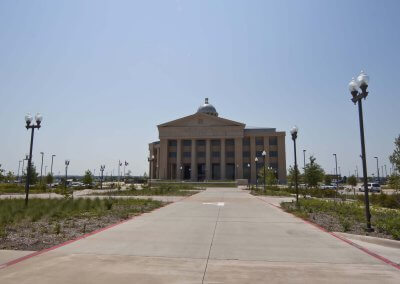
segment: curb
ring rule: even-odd
[[[333,233],[346,238],[350,239],[357,240],[369,243],[383,246],[387,247],[400,249],[400,241],[376,237],[361,235],[351,234],[340,232],[333,232]]]
[[[291,213],[284,211],[282,208],[262,199],[257,197],[257,199],[258,199],[276,208],[281,210],[283,212],[301,220],[306,223],[313,226],[318,229],[329,234],[334,237],[354,247],[375,258],[399,270],[400,270],[400,264],[398,264],[376,253],[375,253],[364,247],[355,243],[348,239],[340,235],[333,232],[331,232],[320,226],[306,219],[305,219],[298,217]]]
[[[177,202],[180,202],[193,196],[197,194],[194,194],[190,196],[186,196],[174,202],[172,202],[164,206],[157,208],[152,211],[139,214],[118,222],[91,232],[78,237],[48,248],[38,251],[32,253],[16,259],[7,262],[2,264],[0,264],[0,270],[1,270],[18,263],[31,258],[42,254],[56,249],[67,245],[88,237],[99,233],[132,220],[145,214],[149,214],[173,204]]]

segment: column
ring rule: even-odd
[[[160,159],[160,145],[157,149],[157,154],[156,169],[156,179],[159,179],[160,177],[159,171]]]
[[[160,139],[160,154],[159,171],[160,179],[167,179],[167,173],[168,155],[168,140],[166,139]]]
[[[210,139],[206,139],[206,180],[211,180],[212,175],[211,172],[211,141]]]
[[[179,180],[183,179],[182,178],[182,170],[179,168],[182,166],[181,153],[181,139],[177,139],[177,149],[176,166],[176,178]]]
[[[193,139],[191,141],[191,180],[193,181],[197,181],[197,169],[196,152],[196,141],[197,140]]]
[[[226,162],[225,157],[226,153],[225,146],[225,138],[222,138],[220,141],[220,170],[221,180],[225,180],[226,178]]]
[[[152,166],[153,166],[151,161],[149,161],[149,178],[152,179],[153,175]],[[153,154],[153,151],[154,147],[152,144],[149,148],[149,158],[151,158]]]
[[[269,136],[264,136],[264,150],[265,150],[267,155],[266,156],[266,161],[265,165],[268,167],[270,166],[270,162],[269,149]]]
[[[286,163],[285,144],[285,136],[283,135],[279,135],[277,139],[278,139],[278,174],[279,182],[281,183],[285,183],[287,182]]]
[[[243,179],[243,139],[240,137],[236,138],[235,139],[235,166],[236,170],[235,171],[235,179]]]
[[[250,138],[250,152],[251,176],[251,183],[255,184],[256,182],[256,167],[255,160],[254,162],[256,155],[255,138],[256,137],[252,136]]]

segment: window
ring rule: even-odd
[[[183,146],[191,146],[192,142],[191,144],[191,140],[183,140]]]
[[[196,144],[197,142],[197,146],[205,146],[205,140],[197,140]]]
[[[256,157],[262,157],[262,154],[263,150],[259,151],[256,151]]]
[[[264,138],[262,137],[256,137],[255,141],[256,143],[256,145],[264,145]]]
[[[220,144],[220,140],[211,140],[211,145],[214,146],[219,146]]]
[[[169,158],[176,158],[177,154],[176,152],[169,152],[169,156],[168,154]]]
[[[226,157],[231,158],[232,158],[236,155],[234,155],[234,151],[230,151],[226,152]]]
[[[183,152],[183,157],[186,158],[190,158],[191,156],[191,152]]]
[[[197,157],[202,158],[206,157],[205,156],[205,152],[197,152]]]
[[[229,146],[234,146],[234,139],[226,139],[226,145]]]
[[[220,156],[220,152],[213,151],[212,153],[212,157],[217,158],[221,157]]]
[[[276,163],[270,163],[270,167],[271,167],[276,170],[278,169],[278,164]]]
[[[250,157],[250,151],[244,151],[243,153],[243,157]]]
[[[250,144],[250,138],[244,138],[243,141],[243,145],[245,146],[249,146]]]
[[[269,151],[269,156],[272,157],[278,157],[278,152],[276,151]]]
[[[269,140],[269,145],[277,145],[278,144],[277,141],[277,137],[270,137]]]
[[[168,145],[171,146],[177,146],[177,141],[175,140],[168,140]]]

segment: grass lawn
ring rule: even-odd
[[[0,184],[0,195],[11,194],[25,194],[25,185],[23,184]],[[34,186],[30,187],[30,193],[47,193],[46,188],[37,186]]]
[[[302,218],[307,219],[321,226],[330,231],[335,231],[352,233],[357,234],[367,234],[373,236],[400,240],[400,210],[396,209],[389,209],[375,206],[371,208],[371,223],[375,230],[373,233],[366,233],[364,229],[366,227],[364,203],[358,202],[337,202],[318,199],[300,199],[298,208],[294,202],[282,202],[281,205],[284,210]]]
[[[115,191],[111,192],[93,193],[91,195],[102,195],[125,196],[152,196],[156,195],[163,196],[189,196],[195,194],[201,190],[194,187],[195,186],[180,184],[159,184],[151,187],[151,189],[144,185],[142,189],[136,189],[136,187],[132,186],[127,190]]]
[[[270,186],[266,187],[266,191],[264,191],[263,186],[259,186],[258,188],[254,187],[252,187],[250,192],[252,195],[256,195],[277,196],[281,196],[288,197],[286,196],[291,196],[293,195],[284,188],[283,189],[276,187],[274,187]]]
[[[96,199],[31,199],[27,208],[25,208],[23,199],[10,199],[0,200],[0,249],[34,250],[38,250],[56,245],[84,234],[128,218],[132,216],[151,211],[168,203],[146,199]]]

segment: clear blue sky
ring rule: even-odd
[[[399,92],[400,38],[400,1],[154,1],[0,1],[0,162],[4,168],[17,172],[18,162],[28,151],[29,135],[24,126],[24,116],[27,112],[44,114],[43,126],[36,134],[34,148],[34,162],[40,166],[40,152],[45,151],[45,164],[50,167],[50,154],[56,154],[54,173],[63,172],[64,159],[71,159],[70,173],[82,174],[85,169],[98,169],[101,163],[116,174],[118,159],[130,161],[129,167],[135,175],[147,171],[148,143],[158,139],[156,125],[190,114],[208,97],[222,117],[243,122],[251,126],[275,127],[286,132],[295,124],[299,126],[298,157],[302,166],[302,148],[314,155],[327,172],[332,172],[334,165],[333,153],[337,153],[342,174],[353,173],[357,164],[361,174],[360,146],[357,108],[351,103],[347,83],[364,68],[370,76],[370,94],[364,104],[368,169],[371,174],[376,170],[374,155],[389,169],[388,155],[392,152],[394,139],[399,134],[400,100]],[[288,131],[286,138],[287,166],[293,163],[292,142]]]

